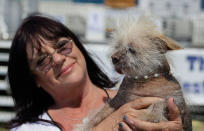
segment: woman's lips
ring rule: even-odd
[[[60,72],[59,77],[64,75],[70,72],[72,69],[75,63],[73,63],[69,65],[62,69],[61,74]]]

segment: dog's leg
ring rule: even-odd
[[[168,112],[167,103],[165,102],[160,102],[153,104],[146,110],[149,110],[149,113],[148,114],[143,116],[143,118],[140,118],[143,120],[156,123],[163,121],[168,121]]]
[[[115,109],[109,106],[111,105],[107,104],[101,109],[103,110],[101,110],[97,113],[95,114],[97,115],[91,116],[94,118],[90,118],[90,120],[86,123],[75,126],[77,127],[73,130],[76,131],[89,131],[96,126],[101,122],[108,116],[113,112],[115,111]]]

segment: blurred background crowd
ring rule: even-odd
[[[15,114],[14,107],[13,109],[14,103],[10,95],[9,86],[7,83],[7,74],[8,54],[12,39],[15,32],[19,25],[26,16],[33,13],[41,13],[52,16],[70,28],[81,40],[83,44],[103,62],[103,66],[111,76],[117,75],[111,65],[108,53],[110,45],[110,35],[116,23],[116,18],[125,18],[127,15],[137,17],[144,15],[151,16],[154,21],[158,26],[161,32],[180,43],[186,50],[172,52],[166,55],[173,61],[172,71],[182,86],[185,98],[190,108],[193,120],[193,131],[204,131],[204,0],[0,0],[0,126],[2,126],[12,118]],[[0,128],[2,131],[6,129]]]

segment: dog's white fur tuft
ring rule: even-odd
[[[126,60],[126,65],[122,65],[121,69],[126,69],[128,70],[127,68],[131,69],[132,71],[123,71],[124,74],[133,75],[141,75],[148,74],[152,72],[158,68],[158,67],[163,65],[163,63],[162,63],[165,58],[163,54],[161,54],[158,50],[158,46],[161,46],[161,44],[162,43],[153,41],[152,38],[154,38],[161,35],[161,34],[155,23],[148,17],[142,16],[138,19],[135,17],[126,16],[128,17],[126,17],[122,19],[118,19],[117,22],[115,29],[112,34],[113,51],[111,52],[115,52],[121,49],[127,48],[133,48],[137,53],[137,55],[132,55],[128,52],[127,56],[129,60]]]
[[[121,18],[120,18],[115,21],[117,21],[116,24],[115,30],[112,34],[113,42],[116,43],[121,43],[125,46],[127,45],[124,45],[133,42],[140,42],[140,41],[144,42],[145,41],[141,40],[147,36],[154,36],[160,34],[159,29],[158,29],[156,24],[149,18],[151,17],[140,16],[139,18],[130,16],[125,17]]]

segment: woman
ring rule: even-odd
[[[18,29],[12,43],[9,60],[8,72],[10,85],[15,104],[17,114],[15,118],[11,121],[12,129],[17,131],[34,130],[42,131],[46,130],[57,131],[61,130],[66,131],[72,130],[76,124],[80,124],[87,115],[101,108],[105,103],[107,99],[114,97],[118,90],[108,90],[115,85],[100,69],[91,58],[86,51],[76,36],[68,29],[60,23],[47,17],[37,16],[30,16],[24,20]],[[92,130],[94,131],[107,130],[105,131],[122,129],[126,131],[138,129],[141,130],[159,130],[168,129],[171,131],[178,130],[182,130],[182,124],[178,109],[173,103],[173,99],[169,99],[169,105],[171,121],[165,123],[152,123],[136,120],[137,116],[145,112],[145,108],[153,103],[162,100],[159,98],[142,98],[126,104],[113,113]]]

